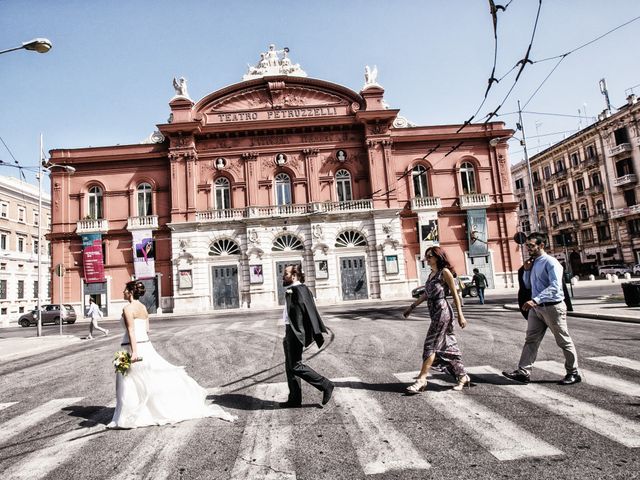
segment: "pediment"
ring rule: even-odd
[[[205,112],[215,113],[271,109],[276,108],[299,107],[314,107],[344,105],[350,104],[346,99],[328,92],[312,88],[296,86],[278,86],[255,88],[233,93],[217,99],[205,108]]]

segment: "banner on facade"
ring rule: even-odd
[[[467,228],[469,247],[469,257],[482,256],[486,256],[488,253],[488,243],[487,220],[486,209],[471,209],[467,211]]]
[[[82,234],[83,250],[83,261],[84,279],[85,283],[96,283],[105,281],[103,255],[101,234],[97,233],[98,234]]]
[[[155,278],[155,243],[153,238],[151,229],[146,229],[144,230],[134,230],[132,233],[133,251],[134,267],[134,272],[136,279]]]

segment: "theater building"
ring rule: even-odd
[[[449,254],[459,274],[469,274],[475,266],[486,274],[492,285],[512,286],[519,259],[512,240],[517,222],[506,140],[513,133],[500,122],[463,125],[415,126],[384,102],[384,89],[376,82],[377,71],[367,71],[361,92],[326,81],[310,78],[286,54],[272,46],[238,83],[220,89],[195,102],[189,96],[185,79],[174,80],[175,96],[169,101],[171,116],[144,144],[51,150],[51,163],[73,165],[76,174],[55,171],[52,175],[52,263],[65,265],[64,301],[84,307],[91,295],[111,314],[119,314],[123,284],[133,278],[143,278],[149,289],[145,301],[152,311],[192,312],[273,307],[283,302],[282,271],[285,264],[300,263],[319,304],[377,299],[406,299],[427,273],[420,258],[426,247],[440,244]]]

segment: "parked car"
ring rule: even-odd
[[[640,263],[636,263],[632,268],[632,273],[635,275],[640,275]]]
[[[472,284],[473,277],[471,276],[461,275],[455,278],[463,285],[462,292],[462,296],[465,297],[469,296],[471,297],[475,297],[478,295],[477,288]],[[412,298],[419,298],[424,292],[424,285],[422,285],[412,290]]]
[[[42,305],[41,314],[42,324],[59,324],[61,317],[60,304],[48,304],[46,305]],[[32,325],[37,325],[37,308],[21,316],[18,321],[19,325],[23,327],[28,327]],[[71,324],[75,323],[77,318],[76,313],[72,305],[64,304],[63,306],[65,310],[64,319],[64,323]]]
[[[604,265],[598,267],[598,276],[604,277],[608,274],[620,276],[624,275],[626,273],[631,273],[631,269],[625,265],[619,264],[613,264],[611,265]]]

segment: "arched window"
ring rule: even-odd
[[[476,185],[475,172],[474,168],[472,164],[468,162],[464,162],[460,168],[461,181],[463,194],[472,194],[477,193]]]
[[[152,207],[152,188],[150,184],[146,183],[141,183],[137,188],[137,208],[138,216],[148,216],[153,214]]]
[[[337,236],[335,246],[339,248],[349,247],[353,247],[366,246],[367,244],[365,239],[361,233],[357,231],[353,230],[348,230],[341,233]]]
[[[551,223],[553,227],[557,227],[558,223],[558,217],[556,212],[553,212],[551,215]]]
[[[103,219],[103,192],[101,188],[97,186],[94,186],[89,189],[88,198],[88,216],[94,219]]]
[[[602,214],[606,212],[605,207],[603,200],[598,200],[596,203],[596,211],[598,214]]]
[[[230,201],[230,189],[229,182],[226,178],[222,177],[216,180],[214,186],[215,200],[215,204],[214,208],[219,210],[222,209],[227,209],[231,208]]]
[[[547,228],[547,224],[546,219],[545,217],[540,217],[539,221],[539,225],[541,229],[545,229]]]
[[[414,192],[414,197],[425,197],[429,196],[427,178],[427,171],[425,167],[421,165],[418,165],[413,168],[412,172],[412,176]]]
[[[209,252],[209,256],[235,255],[240,255],[240,249],[237,243],[231,240],[227,239],[221,239],[217,240],[210,245]]]
[[[289,234],[285,234],[276,238],[273,243],[272,251],[282,251],[303,250],[304,246],[300,239],[293,235]]]
[[[582,204],[580,207],[580,218],[583,220],[587,220],[588,218],[588,209],[586,204]]]
[[[572,219],[572,213],[570,209],[566,209],[564,212],[564,220],[567,221],[571,221]]]
[[[348,171],[343,169],[336,172],[336,183],[338,200],[339,202],[352,201],[351,175]]]
[[[292,203],[291,194],[291,184],[290,177],[286,174],[280,173],[275,176],[275,185],[276,205],[288,205]]]

